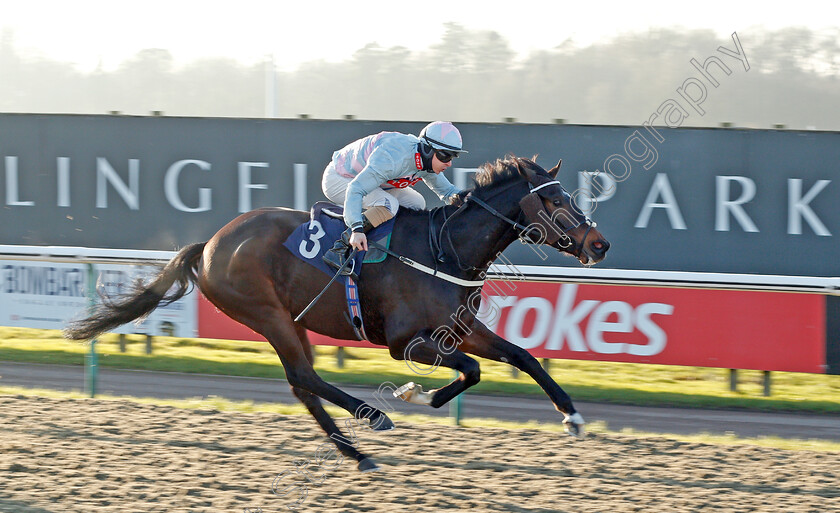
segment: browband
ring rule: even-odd
[[[551,180],[544,183],[543,184],[531,189],[530,192],[535,192],[544,187],[555,184],[560,185],[562,186],[559,181],[555,180]]]

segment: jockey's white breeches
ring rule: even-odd
[[[362,208],[366,209],[375,206],[384,206],[390,211],[392,215],[396,215],[399,206],[418,210],[425,208],[426,204],[425,198],[418,192],[410,187],[404,188],[392,188],[386,189],[378,188],[363,197]],[[347,188],[353,178],[339,175],[331,162],[325,170],[322,180],[322,191],[331,202],[344,206]]]

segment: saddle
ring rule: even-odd
[[[331,203],[322,201],[313,205],[308,222],[300,225],[282,244],[294,255],[330,276],[334,276],[336,272],[324,262],[323,257],[346,230],[342,207]],[[342,276],[346,294],[348,310],[345,314],[346,319],[353,328],[358,339],[367,340],[362,319],[357,284],[352,276]],[[352,263],[353,275],[357,275],[361,273],[363,263],[380,263],[388,256],[385,252],[372,247],[370,251],[357,252]],[[385,248],[389,247],[394,218],[367,233],[368,238]]]
[[[346,228],[343,218],[343,207],[326,201],[321,201],[314,204],[310,212],[310,220],[297,228],[286,240],[283,244],[292,254],[330,276],[335,275],[335,271],[322,261],[324,255],[342,235]],[[362,251],[357,253],[353,263],[354,273],[360,276],[364,263],[378,263],[385,260],[387,253],[372,247],[366,252]],[[371,230],[367,235],[369,241],[375,242],[388,249],[393,228],[394,218]]]

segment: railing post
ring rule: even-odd
[[[121,353],[125,353],[127,350],[127,343],[126,338],[127,340],[126,334],[119,334],[119,349]]]
[[[462,398],[465,392],[462,392],[450,401],[450,416],[453,420],[453,422],[456,426],[460,425],[461,420],[462,416]],[[460,377],[460,372],[456,370],[453,370],[454,376],[456,379]]]
[[[730,391],[735,392],[737,391],[738,380],[737,375],[737,369],[729,369],[729,385]]]
[[[771,371],[766,371],[766,369],[763,373],[763,396],[768,398],[771,394]]]
[[[96,338],[89,340],[89,349],[88,353],[85,357],[85,388],[91,398],[95,397],[96,393],[98,377],[98,360],[96,350]],[[96,289],[95,268],[93,263],[87,263],[88,271],[88,288],[87,292],[88,296],[89,309],[92,313],[95,307]]]
[[[146,335],[145,352],[147,355],[151,355],[153,351],[152,350],[153,335]]]
[[[343,346],[338,346],[336,352],[336,364],[338,368],[344,368],[345,362],[345,350]]]

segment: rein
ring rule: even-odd
[[[473,201],[496,217],[512,225],[514,228],[525,229],[526,227],[506,217],[484,201],[479,199],[470,192],[466,196],[463,202],[451,216],[447,217],[443,206],[431,210],[429,218],[429,239],[430,251],[434,256],[436,252],[435,263],[435,270],[438,262],[444,262],[444,250],[441,241],[448,222],[464,211],[468,205],[469,201]],[[464,266],[461,262],[451,238],[451,233],[446,230],[446,236],[453,255],[460,270],[465,271],[474,271],[485,272],[489,266],[484,268],[480,268],[473,266]],[[439,209],[443,212],[444,220],[435,238],[434,217]],[[518,182],[515,182],[494,192],[488,199],[490,199],[504,192],[510,188],[518,184]]]
[[[513,220],[502,214],[496,210],[491,206],[482,200],[475,196],[467,196],[467,201],[472,201],[474,202],[489,212],[489,213],[514,227],[516,229],[520,230],[520,232],[527,230],[527,226],[525,226]]]
[[[470,192],[465,197],[463,202],[451,216],[446,215],[445,207],[439,207],[429,210],[429,248],[435,263],[434,269],[430,268],[392,251],[376,243],[368,243],[396,258],[403,263],[428,274],[465,287],[481,287],[485,281],[471,281],[455,277],[439,271],[437,267],[438,263],[443,262],[445,255],[442,240],[445,234],[453,255],[460,270],[486,272],[487,267],[483,268],[463,265],[451,237],[451,232],[446,229],[449,222],[463,212],[471,201],[495,217],[510,225],[517,233],[519,237],[528,230],[528,226],[510,218],[497,210],[485,201]],[[584,215],[584,220],[570,227],[558,226],[561,232],[571,240],[567,232],[587,223],[587,229],[582,239],[575,257],[579,258],[583,250],[583,244],[592,229],[597,225]],[[558,180],[550,180],[534,187],[528,181],[529,191],[523,199],[545,187],[552,185],[562,186]],[[434,219],[438,211],[442,212],[444,219],[439,229],[435,230],[434,225]],[[519,184],[519,181],[513,183],[494,192],[488,200]],[[546,229],[556,229],[552,227],[546,227],[540,221],[532,221],[525,215],[526,221],[536,222]],[[520,209],[520,218],[525,213]]]

